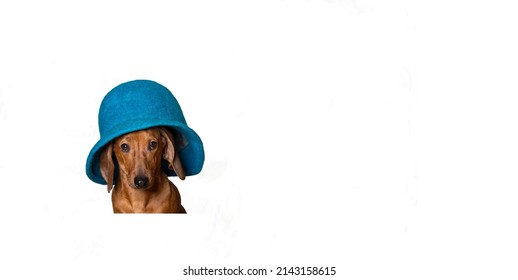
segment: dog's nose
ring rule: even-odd
[[[138,189],[147,187],[149,179],[145,176],[137,176],[136,178],[135,176],[134,183],[135,187],[138,188]]]

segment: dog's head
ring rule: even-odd
[[[179,156],[175,151],[175,147],[173,135],[167,128],[159,127],[147,129],[129,133],[121,136],[115,139],[103,149],[100,159],[100,166],[101,174],[107,183],[108,193],[112,190],[114,183],[115,166],[114,161],[118,162],[117,163],[120,180],[125,180],[125,183],[137,189],[145,189],[155,184],[154,180],[163,172],[161,163],[163,158],[169,163],[168,167],[176,173],[181,180],[185,180],[185,173]]]

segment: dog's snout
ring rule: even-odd
[[[149,178],[145,176],[136,176],[134,179],[134,183],[135,187],[139,189],[147,187],[149,180]]]

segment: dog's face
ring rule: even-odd
[[[127,180],[127,184],[138,189],[144,189],[154,184],[153,179],[158,176],[161,171],[161,162],[163,155],[163,151],[167,144],[166,140],[161,137],[159,130],[155,128],[153,129],[148,129],[130,133],[117,138],[114,142],[113,147],[113,151],[119,164],[119,171],[123,180]]]
[[[110,192],[113,185],[113,177],[114,171],[113,154],[117,161],[119,169],[119,176],[121,183],[137,189],[146,189],[155,185],[155,181],[159,176],[162,171],[161,166],[162,159],[169,161],[169,168],[175,171],[179,178],[183,180],[185,176],[180,160],[175,151],[173,135],[167,129],[155,127],[126,134],[115,139],[111,144],[106,147],[101,156],[101,173],[108,184],[108,191]]]

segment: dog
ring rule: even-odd
[[[112,201],[114,213],[187,213],[181,202],[181,196],[176,186],[169,180],[167,175],[162,169],[162,158],[168,162],[168,168],[174,171],[181,180],[185,180],[185,173],[179,156],[175,151],[175,145],[173,133],[165,127],[154,127],[133,132],[118,137],[105,146],[101,153],[100,160],[100,171],[107,184],[108,194],[113,190]]]

